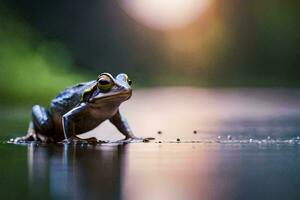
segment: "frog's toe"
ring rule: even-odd
[[[102,144],[109,143],[109,141],[102,140],[98,140],[97,142],[98,144]]]
[[[63,140],[63,143],[71,144],[82,143],[86,143],[88,142],[84,140],[75,136],[71,136],[73,137],[69,137],[68,139]]]
[[[27,136],[17,137],[15,138],[10,140],[11,142],[16,143],[24,143],[34,141],[34,137],[31,135],[25,135]]]
[[[99,144],[108,143],[108,141],[100,140],[99,140],[95,137],[90,137],[92,138],[88,138],[84,140],[86,141],[90,144]]]
[[[134,139],[130,138],[127,138],[123,139],[115,141],[117,143],[125,144],[129,143]]]
[[[83,144],[93,144],[102,143],[105,141],[98,141],[97,138],[93,137],[89,138],[85,138],[85,139],[77,137],[78,136],[73,136],[63,141],[65,143]]]
[[[133,136],[135,137],[127,138],[130,139],[130,142],[149,142],[151,140],[155,140],[155,138],[151,137],[139,137]]]
[[[10,140],[10,142],[15,143],[21,143],[25,142],[25,141],[24,137],[17,137],[15,138]]]
[[[28,142],[36,142],[49,143],[53,142],[53,139],[42,134],[38,133],[30,133],[25,136],[16,138],[14,141],[15,143]]]

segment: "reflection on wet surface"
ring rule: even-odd
[[[123,165],[126,148],[123,146],[72,146],[64,145],[44,147],[37,147],[33,145],[29,145],[27,154],[29,175],[29,184],[32,190],[32,194],[35,199],[39,199],[43,197],[48,197],[52,199],[121,199],[121,187],[123,171]]]
[[[1,174],[1,194],[6,198],[12,197],[26,199],[113,199],[136,200],[142,199],[146,200],[159,199],[165,200],[202,199],[295,199],[299,197],[300,193],[299,189],[300,185],[299,175],[300,167],[299,145],[249,144],[208,144],[166,143],[162,144],[154,143],[138,143],[134,144],[122,145],[77,146],[59,145],[43,147],[31,145],[21,147],[17,158],[11,157],[6,159],[7,165],[14,164],[9,174]],[[12,172],[27,169],[28,171],[15,176]],[[7,181],[13,181],[14,185],[6,184]],[[19,193],[25,187],[25,193]],[[28,162],[21,162],[23,157]],[[26,181],[22,184],[18,183]]]
[[[129,151],[127,170],[124,187],[127,192],[124,196],[127,199],[197,199],[292,199],[300,194],[296,187],[300,187],[300,182],[295,175],[299,176],[300,162],[299,156],[297,150],[299,150],[299,146],[266,146],[207,144],[165,144],[154,146],[150,145],[146,146],[138,144],[137,146],[130,146]]]

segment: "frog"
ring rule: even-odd
[[[145,139],[134,135],[125,117],[120,112],[119,108],[121,104],[129,99],[132,95],[132,90],[131,86],[132,82],[126,73],[121,73],[114,77],[109,73],[105,72],[98,75],[97,79],[87,82],[80,83],[67,88],[62,91],[51,101],[49,109],[46,108],[40,105],[34,105],[32,108],[32,115],[26,135],[15,139],[14,142],[19,142],[36,141],[46,143],[55,143],[64,141],[69,143],[74,141],[78,142],[91,143],[103,142],[95,137],[83,138],[77,136],[94,129],[104,121],[108,120],[126,137],[121,141],[141,140]]]

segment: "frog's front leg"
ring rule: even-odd
[[[111,123],[115,125],[118,130],[125,136],[125,139],[120,141],[123,141],[121,142],[127,141],[129,142],[133,140],[143,141],[144,140],[151,140],[155,138],[146,138],[136,137],[133,133],[126,119],[120,114],[119,109],[116,114],[112,117],[109,119]]]
[[[137,138],[132,132],[132,131],[126,119],[120,114],[119,109],[116,114],[109,119],[111,123],[115,125],[118,130],[125,136],[125,139],[132,139]]]
[[[79,117],[82,112],[85,112],[86,108],[87,110],[87,106],[85,103],[81,103],[81,104],[71,110],[65,114],[63,116],[62,121],[64,134],[66,141],[70,142],[77,141],[85,143],[93,143],[97,142],[97,139],[94,137],[89,138],[85,139],[79,138],[80,137],[76,136],[75,129],[75,121],[77,117]]]

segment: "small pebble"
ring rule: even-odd
[[[269,140],[272,138],[269,136],[266,138]]]
[[[158,143],[162,143],[160,140]]]
[[[145,143],[149,142],[149,139],[143,139],[144,144]]]
[[[251,137],[249,140],[250,143],[254,141],[253,140]]]
[[[219,136],[216,138],[220,140],[221,138],[221,136]]]
[[[175,141],[180,142],[180,138],[176,138],[178,139]]]
[[[197,134],[197,131],[195,130],[192,132],[195,134]]]
[[[300,140],[300,137],[298,136],[295,138],[298,140]]]
[[[232,136],[230,135],[228,135],[227,138],[228,140],[232,140]]]
[[[161,134],[162,134],[162,131],[159,131],[156,133]]]

